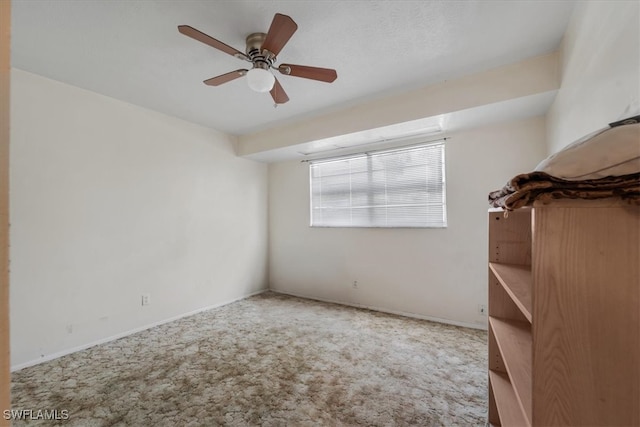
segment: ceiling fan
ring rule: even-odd
[[[249,69],[240,69],[205,80],[204,83],[211,86],[218,86],[246,75],[249,87],[258,92],[265,92],[269,91],[276,105],[286,103],[289,99],[276,77],[272,74],[271,69],[278,70],[281,74],[321,81],[331,83],[338,77],[335,70],[331,69],[289,64],[274,65],[277,60],[277,56],[288,41],[298,28],[296,23],[287,15],[276,13],[267,33],[253,33],[248,35],[246,39],[246,53],[241,52],[230,46],[188,25],[178,25],[179,32],[183,34],[235,57],[252,63],[253,67]]]

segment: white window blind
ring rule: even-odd
[[[311,226],[320,227],[447,227],[444,158],[444,141],[399,149],[386,150],[339,158],[312,161],[310,165],[311,207]]]

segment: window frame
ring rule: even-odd
[[[403,146],[356,153],[340,156],[321,158],[307,161],[309,165],[309,228],[389,228],[428,229],[432,228],[439,229],[448,227],[446,168],[446,137],[437,140],[423,141]],[[370,175],[374,172],[371,165],[372,157],[405,152],[414,150],[438,147],[441,160],[439,167],[441,171],[440,182],[434,189],[434,183],[425,182],[426,195],[441,193],[439,197],[441,202],[431,204],[441,206],[442,212],[442,222],[431,222],[425,225],[419,224],[396,225],[378,224],[354,225],[352,220],[348,225],[325,224],[314,224],[314,186],[313,165],[344,160],[367,158],[367,165],[366,173]],[[344,207],[351,212],[355,209],[366,209],[371,211],[377,208],[388,208],[393,206],[389,204],[379,205],[371,203],[364,207],[352,206]],[[368,197],[372,197],[372,188],[374,184],[369,177],[369,181],[363,193]],[[422,164],[408,166],[430,167],[428,161]],[[416,186],[416,183],[406,183],[406,187]],[[402,188],[402,183],[392,187],[395,189]],[[418,206],[428,206],[429,202]],[[385,174],[389,168],[384,167]],[[349,195],[353,193],[350,188]],[[389,182],[385,179],[385,185]],[[350,171],[349,176],[353,175]]]

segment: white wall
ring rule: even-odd
[[[547,115],[548,131],[548,154],[554,153],[575,140],[605,126],[609,123],[632,115],[640,113],[640,1],[589,1],[578,3],[562,43],[561,50],[561,87],[553,104]]]
[[[445,229],[371,229],[309,228],[309,195],[308,164],[297,161],[269,164],[270,287],[276,291],[440,319],[454,323],[486,327],[486,317],[477,315],[477,305],[487,302],[487,193],[501,187],[515,174],[530,170],[545,156],[545,123],[542,117],[490,126],[456,134],[446,144],[446,170],[449,227]],[[357,279],[359,288],[352,289],[352,281]]]
[[[267,288],[267,166],[234,156],[231,136],[15,69],[12,73],[11,132],[11,345],[13,368],[24,364],[208,306],[221,304]],[[141,307],[141,293],[151,294],[151,305]]]

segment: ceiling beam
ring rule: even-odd
[[[557,90],[560,86],[559,67],[559,53],[552,53],[535,57],[516,63],[451,80],[447,80],[411,91],[374,100],[290,124],[279,126],[259,132],[239,136],[236,149],[238,155],[245,156],[317,140],[449,113]]]

